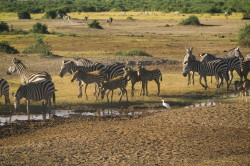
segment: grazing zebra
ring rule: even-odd
[[[87,72],[100,71],[100,72],[105,78],[107,77],[107,73],[106,68],[103,64],[99,63],[94,63],[93,65],[85,67],[86,66],[78,66],[72,61],[63,60],[61,65],[61,69],[59,74],[61,78],[62,77],[67,73],[72,74],[79,70],[81,70]],[[82,97],[82,87],[84,84],[84,82],[79,80],[78,83],[79,89],[78,96],[79,98]],[[98,87],[94,88],[97,89],[97,88]]]
[[[183,63],[187,61],[194,60],[196,60],[196,58],[192,53],[193,48],[192,47],[190,48],[186,48],[185,46],[186,51],[186,55],[184,57]],[[194,76],[195,72],[193,71],[190,72],[186,75],[188,75],[188,84],[186,85],[190,85],[191,83],[191,75],[192,77],[192,83],[194,86]],[[191,73],[192,72],[192,75]]]
[[[190,60],[192,61],[188,61],[184,62],[183,71],[183,76],[186,77],[189,72],[192,71],[198,72],[200,76],[199,81],[202,86],[206,89],[208,88],[207,83],[206,76],[214,76],[214,75],[222,79],[225,78],[225,79],[227,83],[227,90],[229,89],[229,85],[228,80],[229,80],[228,71],[228,66],[226,62],[225,61],[217,60],[206,62],[202,62],[195,60]],[[221,86],[222,82],[222,80],[220,84],[219,83],[217,78],[217,88],[219,88]],[[205,84],[204,86],[201,81],[202,77],[204,78]]]
[[[241,61],[239,57],[233,56],[226,58],[219,58],[214,55],[210,54],[202,53],[204,54],[200,54],[201,58],[201,62],[207,62],[215,60],[220,60],[225,61],[228,65],[228,67],[230,75],[230,79],[229,83],[230,85],[233,79],[233,71],[235,70],[237,73],[241,78],[242,81],[241,66]]]
[[[42,101],[42,105],[45,112],[48,104],[51,105],[51,98],[53,98],[53,102],[55,105],[55,87],[53,82],[49,80],[43,80],[41,81],[35,82],[31,82],[25,85],[21,85],[18,89],[15,95],[14,91],[12,94],[14,97],[14,106],[16,110],[18,109],[20,102],[21,99],[24,98],[27,100],[27,113],[28,115],[30,111],[29,108],[30,100],[37,101]]]
[[[7,74],[10,75],[15,72],[20,76],[21,80],[22,83],[25,84],[32,82],[40,81],[45,79],[48,80],[52,80],[51,76],[46,72],[41,72],[37,73],[33,72],[27,68],[26,67],[21,61],[15,58],[12,59],[12,64],[10,66],[7,71]]]
[[[95,63],[87,59],[83,58],[73,57],[74,60],[77,66],[86,66],[84,67],[89,66],[90,66],[94,64]]]
[[[245,61],[244,60],[241,64],[241,68],[242,68],[241,74],[245,81],[246,80],[247,80],[248,73],[250,72],[250,59]]]
[[[8,83],[5,79],[1,79],[0,77],[0,99],[3,95],[5,98],[5,104],[8,105],[10,104],[9,93],[9,87]]]
[[[162,82],[162,75],[160,70],[158,69],[151,69],[149,70],[143,67],[144,66],[139,66],[138,75],[140,79],[142,82],[142,92],[143,93],[139,94],[144,96],[144,95],[148,96],[148,81],[150,81],[154,80],[156,83],[158,88],[158,92],[157,95],[161,94],[160,93],[160,79]]]
[[[131,89],[131,96],[134,96],[134,87],[137,82],[141,81],[137,71],[136,71],[129,67],[126,67],[125,70],[125,76],[126,74],[131,81],[132,88]]]
[[[101,98],[103,99],[105,95],[105,93],[108,89],[107,95],[106,93],[107,99],[108,103],[109,102],[109,98],[108,96],[111,90],[112,93],[111,96],[111,103],[113,99],[113,92],[114,90],[119,88],[121,92],[120,97],[119,103],[120,102],[124,93],[126,93],[126,97],[128,102],[128,97],[126,87],[128,80],[127,76],[119,76],[117,77],[116,77],[108,81],[106,81],[102,84],[101,89]]]
[[[103,83],[105,78],[104,77],[104,76],[100,74],[100,71],[89,72],[89,73],[86,72],[82,70],[79,70],[75,72],[72,78],[71,82],[73,82],[75,79],[83,81],[86,85],[85,86],[85,92],[86,98],[88,101],[88,97],[86,92],[88,84],[95,83],[97,84],[98,89],[95,89],[95,91],[94,95],[96,96],[96,101],[99,95],[99,91],[100,93],[99,88],[101,87],[101,83]],[[82,94],[79,94],[79,96],[82,96]],[[82,92],[81,88],[79,91]],[[98,95],[97,93],[98,90]]]

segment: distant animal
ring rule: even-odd
[[[68,21],[72,18],[71,17],[67,15],[63,15],[63,19],[64,21]]]
[[[111,18],[110,16],[107,20],[107,24],[110,25],[112,24],[113,20],[112,16]]]
[[[117,77],[116,77],[110,80],[103,83],[101,87],[101,98],[103,99],[105,95],[105,93],[106,93],[107,101],[108,102],[109,102],[109,98],[108,96],[110,92],[112,92],[111,95],[111,103],[113,99],[113,91],[116,89],[120,89],[121,92],[119,102],[122,100],[122,96],[123,96],[125,92],[126,96],[126,98],[128,102],[128,97],[126,87],[128,80],[127,76],[119,76]],[[107,94],[106,92],[108,90]]]
[[[3,95],[5,98],[5,103],[6,105],[10,105],[9,90],[9,86],[8,82],[4,79],[1,79],[0,77],[0,99]]]
[[[165,100],[160,100],[162,101],[162,105],[166,108],[171,109],[170,105],[167,103],[163,101]]]
[[[17,111],[18,108],[20,103],[20,99],[25,98],[27,102],[27,114],[31,113],[30,112],[29,108],[30,102],[30,100],[37,101],[42,101],[43,111],[46,111],[46,108],[48,104],[51,105],[51,98],[53,98],[53,102],[55,105],[55,94],[54,96],[55,91],[55,87],[53,82],[49,80],[44,80],[36,82],[31,82],[25,85],[21,85],[18,89],[16,93],[13,92],[12,94],[14,97],[14,106]]]
[[[71,80],[72,83],[75,79],[83,81],[86,85],[85,86],[85,91],[86,99],[88,100],[87,92],[86,91],[89,83],[90,84],[95,83],[97,84],[94,95],[96,96],[96,101],[97,99],[100,91],[98,90],[101,88],[101,84],[104,82],[105,78],[100,72],[100,71],[87,72],[82,70],[79,70],[75,72]]]
[[[242,81],[235,81],[234,84],[235,93],[236,95],[238,91],[240,94],[239,102],[240,100],[244,101],[244,97],[246,102],[247,100],[247,95],[248,91],[250,88],[250,80],[246,80]]]
[[[88,21],[88,16],[84,16],[83,20],[86,21]]]
[[[138,66],[138,75],[142,83],[142,92],[143,93],[139,94],[144,96],[144,95],[148,96],[148,81],[150,81],[154,80],[156,82],[158,91],[157,94],[158,96],[160,93],[160,81],[162,81],[162,75],[160,70],[158,69],[147,69],[143,66]]]

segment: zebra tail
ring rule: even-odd
[[[56,105],[56,102],[55,91],[53,93],[53,97],[52,95],[53,99],[53,104]]]

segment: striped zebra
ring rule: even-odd
[[[48,104],[51,105],[51,97],[53,100],[54,105],[55,103],[55,87],[53,82],[49,80],[41,80],[43,81],[31,82],[25,85],[21,85],[18,89],[16,93],[13,92],[12,94],[14,97],[14,106],[17,111],[18,108],[20,103],[20,99],[25,98],[27,102],[27,114],[31,113],[30,112],[29,108],[30,102],[30,100],[37,101],[42,101],[42,105],[45,112]]]
[[[202,86],[206,89],[208,89],[206,76],[215,76],[221,79],[221,81],[224,77],[227,83],[227,90],[229,89],[229,85],[228,80],[229,80],[228,71],[228,66],[226,62],[225,61],[217,60],[206,62],[202,62],[195,60],[190,60],[192,61],[188,61],[184,62],[183,71],[183,76],[186,77],[188,73],[188,72],[193,71],[198,72],[200,76],[199,81]],[[217,78],[217,88],[218,88],[222,85],[222,81],[219,83]],[[201,83],[202,78],[204,78],[205,84],[205,85]]]
[[[90,66],[94,64],[95,63],[87,59],[83,58],[73,57],[74,61],[75,62],[77,66],[86,66],[84,67],[89,66]]]
[[[160,70],[158,69],[151,69],[149,70],[142,66],[139,66],[138,75],[140,79],[142,82],[142,92],[143,93],[139,94],[144,96],[144,95],[148,96],[148,81],[150,81],[154,80],[156,83],[158,88],[158,92],[157,95],[161,94],[160,93],[160,79],[162,82],[162,75]]]
[[[186,48],[185,46],[186,54],[184,57],[183,64],[184,66],[184,62],[192,60],[196,60],[196,58],[192,53],[193,48],[192,47],[190,48]],[[191,83],[191,81],[194,86],[194,76],[195,72],[194,71],[190,71],[187,75],[188,75],[188,84],[186,85],[190,85]],[[191,80],[192,77],[192,81]]]
[[[72,82],[77,79],[77,80],[81,80],[82,81],[86,84],[85,87],[85,91],[86,99],[88,100],[87,92],[86,92],[88,85],[88,84],[95,83],[98,85],[97,88],[96,90],[95,88],[95,92],[94,94],[96,97],[96,101],[99,95],[99,91],[100,93],[99,88],[101,87],[101,83],[103,83],[105,78],[104,76],[100,74],[100,71],[89,72],[89,73],[86,72],[82,70],[79,70],[75,72],[71,80],[71,82]],[[79,92],[82,92],[81,88],[80,90],[79,88]],[[82,94],[79,94],[79,96],[82,96]],[[98,91],[98,95],[97,93]]]
[[[103,99],[105,95],[105,93],[108,89],[108,92],[106,94],[107,100],[109,103],[109,98],[108,96],[111,90],[112,93],[111,94],[111,103],[113,99],[113,92],[114,90],[119,88],[121,92],[119,102],[122,100],[122,95],[123,97],[124,93],[126,93],[126,97],[128,102],[128,97],[126,87],[128,80],[127,76],[119,76],[117,77],[116,77],[108,81],[106,81],[102,84],[101,89],[101,98]]]
[[[3,95],[5,98],[5,103],[6,105],[10,105],[9,90],[9,86],[8,82],[4,79],[1,79],[0,77],[0,99]]]
[[[7,74],[10,75],[15,72],[20,76],[21,80],[22,83],[25,84],[32,82],[35,82],[40,81],[45,79],[48,80],[52,80],[51,76],[46,72],[41,72],[37,73],[33,72],[26,67],[21,61],[15,58],[12,59],[12,64],[10,66],[7,71]]]
[[[250,59],[245,61],[244,60],[241,64],[241,67],[242,71],[241,69],[241,74],[245,81],[246,80],[247,80],[248,73],[250,72]]]
[[[239,57],[233,56],[226,58],[219,58],[214,55],[205,53],[202,54],[200,54],[201,58],[201,62],[207,62],[215,60],[219,60],[224,61],[228,64],[228,66],[230,77],[229,83],[230,85],[232,81],[234,76],[233,77],[233,73],[234,69],[241,78],[242,81],[241,68],[241,63],[242,63]]]
[[[244,57],[240,51],[239,47],[231,49],[227,52],[227,55],[225,56],[232,57],[237,57],[242,61],[244,61]]]
[[[63,60],[62,62],[60,71],[59,76],[62,77],[67,73],[72,74],[79,70],[81,70],[87,72],[100,71],[100,72],[105,78],[107,77],[107,73],[106,68],[103,64],[99,63],[94,63],[93,65],[89,66],[77,66],[73,61]],[[78,82],[79,90],[78,94],[78,98],[81,98],[82,96],[82,86],[84,86],[84,82],[79,80]],[[97,89],[97,87],[94,88]]]
[[[109,80],[119,76],[123,76],[125,72],[124,70],[125,66],[124,64],[120,63],[116,62],[118,63],[114,63],[110,65],[107,65],[105,66],[107,71],[107,80]]]
[[[125,69],[125,76],[126,74],[131,82],[132,87],[131,88],[131,96],[134,96],[134,87],[137,82],[141,81],[137,71],[132,69],[133,68],[127,67]]]

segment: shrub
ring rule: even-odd
[[[11,54],[16,54],[20,52],[13,47],[8,44],[8,42],[4,41],[2,42],[0,42],[0,52],[3,52]]]
[[[247,11],[243,12],[243,18],[241,19],[248,20],[250,19],[250,11]]]
[[[120,56],[151,56],[149,57],[153,56],[143,51],[139,50],[130,50],[128,51],[117,51],[115,54],[115,55]]]
[[[241,45],[250,47],[250,24],[246,24],[243,28],[240,29],[238,39],[239,44]]]
[[[98,21],[97,20],[93,20],[92,22],[88,24],[88,27],[91,28],[99,29],[103,29],[102,25],[101,27]]]
[[[32,30],[30,31],[34,33],[49,34],[47,25],[45,24],[43,24],[38,22],[34,24]]]
[[[38,37],[33,45],[31,45],[24,49],[23,53],[32,53],[30,54],[36,53],[43,57],[53,56],[52,52],[51,54],[51,49],[50,45],[46,42],[43,41],[42,37]]]
[[[3,21],[1,21],[0,24],[0,32],[8,31],[7,32],[9,31],[9,27],[7,23]]]
[[[128,16],[127,19],[130,20],[134,20],[132,16]]]
[[[189,16],[188,18],[181,21],[180,24],[183,25],[201,25],[199,20],[197,16]]]
[[[22,12],[18,12],[18,18],[21,19],[31,19],[30,13],[26,11],[20,11]]]
[[[49,19],[53,19],[57,18],[57,11],[55,10],[47,10],[44,15],[43,18]]]

